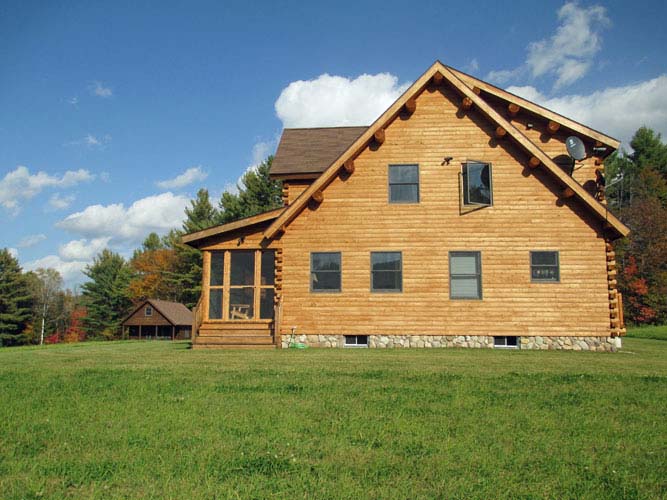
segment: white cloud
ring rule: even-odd
[[[65,286],[71,287],[79,283],[83,280],[84,276],[82,272],[89,263],[85,261],[65,261],[56,255],[47,255],[45,257],[25,263],[22,267],[27,271],[33,271],[39,268],[51,268],[57,270],[63,278]]]
[[[477,59],[476,58],[472,58],[465,66],[464,64],[463,70],[468,73],[474,73],[478,71],[479,69],[479,63]]]
[[[18,251],[16,248],[8,247],[7,249],[10,255],[11,255],[15,258],[18,258]]]
[[[120,242],[137,243],[141,241],[151,232],[165,233],[171,229],[180,227],[184,216],[184,211],[189,201],[187,197],[168,192],[158,195],[150,196],[136,201],[130,206],[126,208],[122,203],[107,205],[95,205],[89,206],[82,211],[71,214],[55,225],[61,228],[88,238],[109,238],[113,241]]]
[[[91,261],[96,255],[107,247],[111,238],[109,237],[103,237],[90,240],[85,239],[73,240],[59,247],[59,257],[65,261]]]
[[[59,193],[54,193],[49,199],[49,206],[54,210],[62,210],[69,207],[74,200],[76,196],[70,195],[63,196]]]
[[[79,101],[78,97],[74,96],[74,97],[68,99],[67,102],[71,105],[75,106],[77,105]]]
[[[508,91],[535,102],[566,116],[618,138],[626,145],[636,130],[641,126],[647,126],[667,137],[667,73],[654,79],[625,86],[608,88],[585,95],[569,95],[553,98],[545,96],[532,86],[514,87],[507,88]]]
[[[30,235],[25,237],[21,239],[18,245],[21,248],[28,248],[36,245],[47,238],[45,234],[36,234]]]
[[[200,182],[204,180],[208,177],[208,173],[204,172],[201,166],[197,166],[189,168],[179,175],[174,178],[157,182],[157,186],[162,189],[176,189],[181,188],[196,182]]]
[[[111,135],[107,134],[100,136],[96,136],[89,133],[81,139],[71,141],[64,144],[66,146],[85,146],[90,149],[95,149],[104,150],[111,141],[112,139]]]
[[[285,127],[313,127],[359,125],[366,125],[371,123],[383,112],[408,88],[408,84],[399,84],[397,77],[387,73],[382,73],[375,75],[364,74],[354,79],[324,74],[313,80],[292,82],[282,91],[275,104],[275,111]]]
[[[81,169],[74,171],[68,171],[61,177],[54,175],[50,175],[42,171],[32,174],[26,166],[18,166],[16,169],[6,174],[4,178],[0,179],[0,205],[7,209],[17,214],[20,209],[20,201],[30,199],[37,195],[45,188],[56,187],[62,188],[71,187],[83,182],[88,182],[94,179],[94,175],[87,170]]]
[[[104,86],[102,82],[98,81],[94,81],[89,87],[90,92],[94,95],[100,97],[104,98],[108,98],[113,95],[113,91],[109,86]]]
[[[555,78],[553,86],[556,90],[571,84],[580,79],[586,74],[592,65],[594,57],[601,49],[602,45],[601,31],[610,25],[605,8],[599,5],[584,8],[573,1],[562,6],[558,12],[559,26],[550,38],[528,43],[526,60],[522,65],[514,69],[488,72],[486,78],[499,84],[503,84],[516,79],[527,72],[534,78],[548,76]]]

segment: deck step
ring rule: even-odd
[[[272,336],[272,332],[269,330],[224,330],[204,329],[200,329],[198,336],[203,337],[218,337],[228,336],[239,337],[244,336],[242,337]]]
[[[223,336],[209,336],[203,337],[199,336],[196,340],[196,343],[207,344],[218,344],[241,345],[247,344],[248,345],[262,345],[273,344],[273,337],[269,335],[259,336],[237,336],[225,335]]]
[[[273,344],[267,345],[251,345],[245,344],[241,345],[235,344],[221,344],[199,343],[194,343],[192,346],[193,349],[228,349],[226,350],[235,349],[274,349],[277,347]]]

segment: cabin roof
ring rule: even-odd
[[[284,207],[264,212],[228,223],[210,227],[199,231],[183,235],[181,239],[182,243],[197,248],[206,240],[211,237],[248,227],[257,224],[275,219],[283,212]]]
[[[344,152],[346,148],[366,130],[369,126],[348,126],[344,127],[300,128],[286,128],[283,132],[270,169],[270,176],[279,177],[287,175],[296,175],[311,174],[315,177],[320,174],[337,158]]]
[[[420,94],[433,79],[439,77],[458,91],[462,98],[467,98],[484,115],[491,121],[505,130],[508,137],[527,153],[526,161],[534,156],[543,168],[565,188],[569,188],[584,205],[588,209],[604,222],[605,226],[613,230],[616,237],[626,236],[630,230],[602,204],[587,192],[575,179],[563,172],[545,152],[485,101],[480,93],[476,92],[473,85],[464,83],[454,72],[437,60],[430,68],[407,89],[378,119],[357,137],[338,157],[334,159],[323,173],[288,206],[283,211],[264,232],[264,236],[269,239],[274,237],[280,232],[304,209],[311,198],[326,187],[338,173],[345,163],[357,157],[373,140],[375,134],[383,131],[385,127],[395,119],[409,100]]]
[[[123,324],[144,307],[149,304],[174,326],[188,326],[192,325],[193,319],[192,313],[186,306],[181,303],[173,302],[157,299],[146,299],[135,308],[123,321]]]

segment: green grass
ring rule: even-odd
[[[191,351],[185,343],[151,342],[94,343],[40,348],[0,349],[0,499],[60,498],[365,498],[648,499],[667,498],[667,341],[624,339],[624,350],[615,354],[579,352],[486,350],[363,350]]]
[[[658,326],[628,327],[627,336],[633,338],[639,338],[661,340],[667,340],[667,325],[660,325]]]

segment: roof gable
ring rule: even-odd
[[[265,212],[224,224],[211,227],[195,232],[183,235],[181,239],[183,243],[196,248],[200,246],[201,242],[209,238],[241,229],[247,228],[251,226],[275,219],[283,212],[284,208],[280,208]]]
[[[328,167],[292,204],[288,206],[264,232],[265,238],[273,238],[289,224],[305,207],[310,199],[314,197],[332,181],[347,162],[354,159],[364,149],[368,147],[376,134],[382,136],[385,128],[401,111],[412,98],[422,92],[432,79],[444,80],[457,90],[470,105],[474,105],[490,120],[505,130],[509,138],[513,139],[528,155],[528,158],[535,158],[564,188],[568,188],[582,201],[584,205],[601,219],[619,236],[626,236],[630,230],[624,225],[603,205],[596,200],[575,180],[562,171],[545,152],[484,101],[473,89],[456,76],[449,68],[437,61],[404,92],[401,96],[336,159]]]
[[[184,304],[156,299],[147,299],[142,302],[121,322],[124,323],[130,318],[147,305],[150,305],[169,322],[174,326],[187,326],[192,324],[193,318],[192,313]]]

